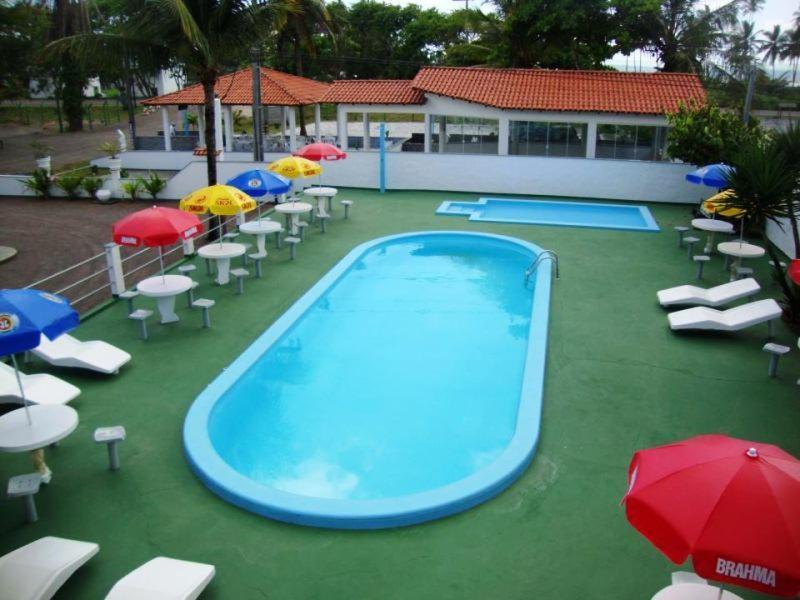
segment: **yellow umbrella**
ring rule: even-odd
[[[739,208],[726,208],[728,199],[732,198],[735,194],[730,190],[726,190],[715,195],[702,202],[701,209],[705,214],[710,215],[716,214],[720,216],[731,218],[740,218],[745,216],[746,212]]]
[[[281,175],[290,179],[305,178],[321,174],[323,169],[320,164],[301,157],[293,156],[289,156],[270,163],[267,167],[268,171]]]
[[[180,202],[179,208],[184,211],[195,214],[203,214],[207,212],[216,215],[230,216],[251,211],[256,208],[256,201],[248,195],[240,190],[231,186],[223,185],[214,185],[196,190],[185,197]]]

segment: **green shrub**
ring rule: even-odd
[[[96,177],[88,176],[84,178],[83,177],[82,186],[85,192],[92,198],[96,198],[96,192],[102,187],[103,183],[102,178]]]
[[[78,174],[65,174],[57,178],[56,183],[65,193],[67,198],[75,198],[78,194],[83,182],[83,177]]]
[[[150,172],[148,179],[139,179],[141,185],[154,200],[156,200],[158,195],[166,186],[166,180],[162,179],[157,173]]]
[[[125,194],[131,201],[135,201],[138,199],[141,188],[142,183],[141,179],[136,179],[122,183],[122,189]]]
[[[27,189],[35,194],[39,198],[45,199],[49,198],[52,184],[52,181],[45,169],[35,169],[31,174],[30,178],[21,180],[25,187]]]
[[[100,150],[104,153],[110,155],[110,158],[115,159],[121,150],[118,140],[112,140],[114,141],[105,142],[100,145]]]

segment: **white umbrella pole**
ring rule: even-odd
[[[163,258],[163,250],[162,246],[158,246],[159,254],[159,258],[161,273],[162,279],[162,283],[165,283],[164,265]]]
[[[16,359],[16,355],[12,353],[11,356],[17,382],[24,405],[27,420],[29,426],[32,425],[32,421],[29,410],[29,405],[27,397],[25,395],[23,386],[21,378]]]

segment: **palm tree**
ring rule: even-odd
[[[754,23],[750,21],[743,21],[738,24],[738,28],[733,31],[728,37],[729,44],[725,52],[726,61],[734,75],[741,77],[745,76],[749,73],[755,62],[758,45],[756,38],[756,32]]]
[[[789,60],[792,67],[792,86],[795,85],[798,67],[798,62],[800,62],[800,24],[793,29],[787,32],[787,40],[785,43],[781,58]]]
[[[762,31],[763,37],[758,42],[758,49],[762,54],[763,60],[769,63],[772,69],[772,77],[774,80],[775,74],[775,63],[783,54],[788,38],[787,34],[781,30],[781,25],[775,25],[771,31]]]
[[[128,0],[124,13],[128,18],[116,24],[109,32],[72,36],[51,45],[56,51],[77,51],[87,61],[105,60],[119,64],[130,57],[164,55],[172,62],[183,66],[188,75],[201,83],[204,95],[205,143],[207,150],[207,172],[208,186],[217,183],[214,107],[214,88],[219,74],[229,67],[237,65],[247,49],[257,42],[269,26],[276,0]]]
[[[279,6],[275,19],[275,28],[277,32],[278,49],[279,55],[288,44],[292,47],[294,67],[294,73],[299,76],[304,76],[303,52],[312,57],[316,56],[315,34],[321,33],[332,35],[336,28],[334,21],[324,4],[323,0],[284,0]],[[300,132],[303,136],[307,135],[304,112],[301,107],[299,111]]]

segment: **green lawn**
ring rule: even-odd
[[[434,210],[442,200],[475,198],[464,194],[344,191],[340,196],[356,200],[350,220],[344,222],[339,206],[324,236],[314,226],[291,264],[287,249],[269,254],[263,279],[247,281],[244,297],[211,285],[201,266],[199,296],[214,298],[213,330],[201,330],[200,315],[183,308],[180,323],[161,327],[151,318],[151,340],[143,343],[119,303],[84,322],[76,334],[83,339],[102,338],[133,353],[133,363],[116,377],[106,378],[64,371],[58,373],[84,390],[73,404],[82,417],[78,430],[47,456],[55,478],[37,497],[41,520],[32,526],[24,524],[21,502],[5,500],[0,515],[0,554],[47,534],[99,542],[101,552],[64,585],[60,598],[101,598],[121,576],[154,556],[163,555],[216,564],[217,573],[204,598],[331,599],[394,598],[636,599],[649,598],[667,583],[674,566],[628,525],[619,502],[625,490],[627,465],[634,450],[702,433],[717,432],[776,444],[800,456],[798,378],[800,374],[796,337],[780,325],[777,341],[795,348],[782,362],[777,380],[766,378],[768,358],[762,351],[766,325],[732,335],[674,335],[654,297],[657,289],[691,281],[695,266],[677,246],[673,226],[690,220],[688,206],[655,205],[650,207],[663,232],[655,233],[477,223],[456,217],[435,217]],[[181,430],[184,415],[197,394],[326,271],[358,243],[386,234],[431,229],[482,231],[517,236],[559,253],[562,278],[553,285],[541,439],[532,465],[516,483],[498,497],[464,513],[431,523],[393,530],[361,532],[314,529],[274,522],[229,505],[209,492],[190,471],[182,453]],[[105,449],[90,441],[95,426],[125,424],[129,438],[121,446],[122,471],[107,472]],[[26,455],[4,455],[0,461],[0,480],[31,469]],[[708,286],[725,281],[719,256],[706,268]],[[778,297],[764,264],[758,263],[757,277],[765,286],[764,295]],[[37,362],[27,372],[46,370]]]

